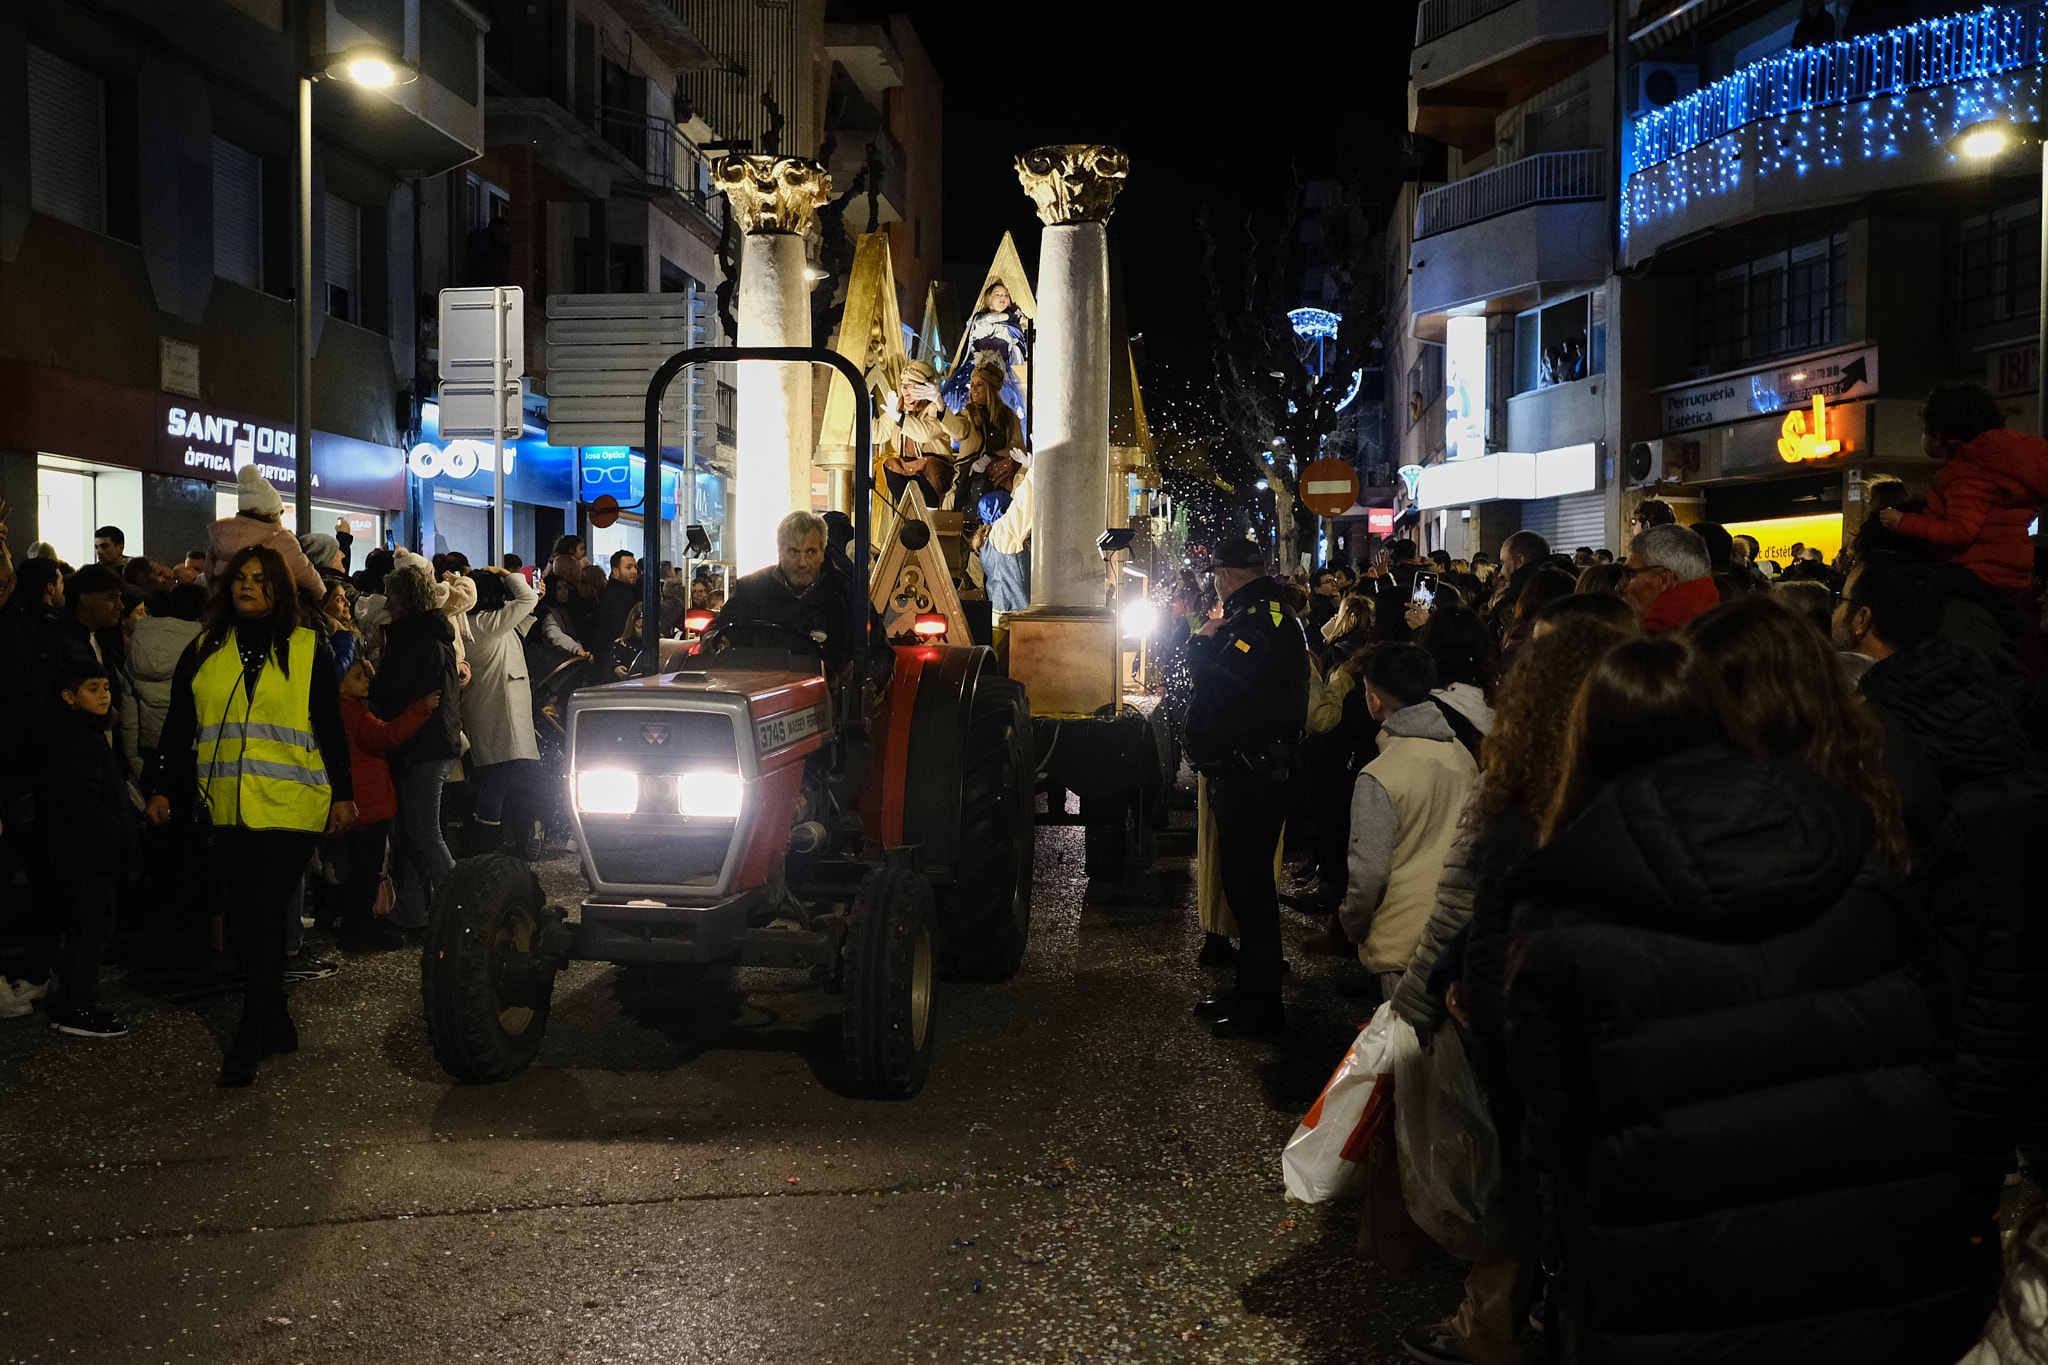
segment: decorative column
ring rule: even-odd
[[[793,157],[755,154],[727,156],[716,164],[715,179],[743,236],[736,316],[739,346],[809,346],[810,324],[804,238],[817,207],[831,197],[830,175],[820,163]],[[744,361],[737,369],[738,471],[734,517],[737,567],[742,574],[776,562],[775,526],[790,510],[811,506],[811,366]]]
[[[1128,157],[1120,149],[1089,143],[1038,148],[1015,159],[1020,182],[1035,202],[1044,227],[1039,274],[1032,481],[1034,498],[1031,561],[1032,608],[1099,609],[1104,605],[1102,560],[1095,543],[1110,523],[1108,506],[1111,319],[1106,223],[1128,174]]]
[[[1117,148],[1082,143],[1038,148],[1015,159],[1020,181],[1037,205],[1043,228],[1037,295],[1036,350],[1031,358],[1034,407],[1029,610],[1007,614],[1003,622],[1009,675],[1026,687],[1035,717],[1085,720],[1120,702],[1118,617],[1105,607],[1105,572],[1097,541],[1110,522],[1110,452],[1111,309],[1106,223],[1128,171],[1128,158]]]

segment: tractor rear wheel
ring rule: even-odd
[[[846,1006],[842,1020],[843,1043],[854,1089],[868,1098],[907,1099],[917,1095],[929,1073],[934,1041],[933,1011],[937,969],[937,938],[930,886],[923,876],[892,861],[869,871],[857,893],[846,943]]]
[[[969,720],[962,792],[958,863],[943,912],[945,966],[949,979],[986,982],[1008,981],[1021,966],[1029,928],[1033,872],[1035,759],[1029,706],[1023,685],[1011,679],[984,675],[977,684]]]
[[[525,1069],[537,1054],[546,1030],[556,964],[538,952],[548,918],[538,880],[528,865],[505,855],[485,855],[460,862],[441,885],[432,905],[421,967],[421,989],[429,1035],[438,1061],[456,1080],[475,1083],[507,1081]]]

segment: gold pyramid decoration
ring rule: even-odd
[[[867,380],[863,400],[873,404],[897,387],[907,358],[887,235],[881,231],[859,235],[840,326],[831,346],[860,369]],[[819,436],[819,464],[841,468],[856,465],[861,457],[853,451],[856,397],[844,383],[832,383]]]
[[[964,645],[974,643],[942,549],[939,531],[923,498],[921,483],[913,479],[887,519],[876,524],[888,526],[886,535],[876,540],[881,552],[870,582],[870,600],[892,642],[911,634],[911,626],[917,614],[943,613],[949,626],[943,636],[920,639],[920,643]],[[904,546],[899,530],[908,521],[922,521],[930,532],[922,547],[914,551]]]

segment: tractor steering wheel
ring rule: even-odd
[[[772,633],[799,644],[799,648],[792,650],[815,658],[822,673],[825,656],[823,643],[814,638],[811,633],[782,623],[753,618],[738,619],[710,627],[699,636],[698,655],[708,657],[732,650],[756,646],[737,637],[756,631]]]

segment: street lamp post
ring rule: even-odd
[[[312,391],[314,298],[312,128],[313,84],[320,79],[340,80],[365,88],[387,88],[417,80],[418,71],[388,50],[371,43],[319,58],[310,52],[310,22],[301,25],[308,42],[298,82],[296,165],[297,224],[296,229],[294,436],[294,510],[297,533],[312,532]]]
[[[2048,123],[1993,120],[1965,127],[1950,143],[1951,150],[1960,157],[1982,160],[1993,158],[2016,146],[2038,145],[2041,155],[2042,212],[2040,222],[2040,255],[2035,369],[2037,402],[2035,433],[2048,439]]]

